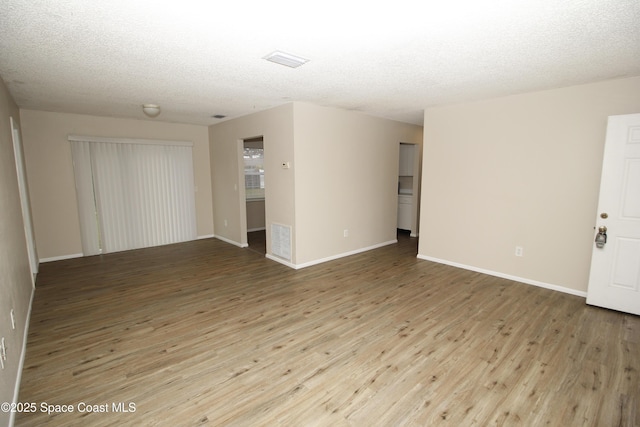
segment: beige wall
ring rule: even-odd
[[[422,127],[374,117],[355,112],[300,103],[296,103],[294,110],[296,235],[296,263],[301,265],[390,242],[396,240],[399,142],[422,144]],[[344,230],[348,230],[348,237],[343,237]]]
[[[264,136],[265,163],[265,213],[267,230],[274,223],[292,226],[292,266],[303,266],[351,252],[393,241],[396,237],[398,162],[400,142],[422,143],[422,127],[368,116],[359,113],[295,102],[276,108],[221,123],[210,127],[212,179],[216,236],[242,246],[246,244],[246,219],[243,215],[244,194],[239,182],[241,165],[239,161],[241,142],[245,138]],[[267,232],[267,253],[272,256],[270,234]],[[282,169],[282,162],[290,162],[290,169]],[[349,238],[343,238],[343,229],[349,229]]]
[[[123,138],[136,138],[193,141],[195,184],[197,188],[196,199],[197,232],[200,237],[213,234],[208,134],[207,127],[147,120],[137,120],[29,110],[21,110],[25,156],[32,203],[34,227],[39,256],[43,259],[80,255],[82,251],[73,169],[68,134]]]
[[[4,370],[0,371],[0,402],[12,402],[19,375],[20,361],[24,354],[22,353],[26,331],[31,297],[33,290],[24,230],[11,132],[10,117],[19,122],[19,110],[9,94],[3,81],[0,78],[0,337],[4,337],[7,354]],[[0,425],[9,425],[10,414],[0,411]],[[10,310],[15,309],[16,319],[16,329],[11,329]]]
[[[265,219],[265,204],[264,200],[247,200],[246,204],[247,226],[247,231],[254,230],[264,229],[266,224]]]
[[[640,112],[640,77],[636,77],[430,109],[425,111],[422,195],[419,256],[523,279],[536,284],[556,286],[581,294],[586,291],[592,247],[607,116]],[[524,248],[524,257],[514,257],[516,245]]]
[[[276,223],[294,226],[294,207],[293,194],[294,182],[293,169],[281,169],[281,162],[293,160],[293,108],[291,103],[279,107],[223,122],[209,127],[211,166],[211,181],[213,196],[215,236],[241,246],[246,245],[246,209],[244,189],[240,183],[240,175],[243,171],[242,150],[242,139],[264,136],[265,194],[265,224]],[[267,232],[267,248],[269,248],[270,238]]]

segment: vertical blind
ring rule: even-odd
[[[189,143],[171,142],[155,142],[139,140],[120,140],[70,136],[81,227],[83,252],[85,256],[192,240],[196,238],[196,224],[192,148]]]

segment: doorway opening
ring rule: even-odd
[[[420,183],[421,163],[420,146],[416,144],[400,142],[399,147],[398,172],[397,213],[397,230],[398,238],[405,236],[413,238],[418,237],[420,194]]]
[[[261,136],[243,140],[243,153],[245,192],[246,218],[247,242],[249,248],[262,254],[266,254],[266,232],[265,209],[265,179],[264,156],[264,138]]]

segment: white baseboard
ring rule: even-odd
[[[18,400],[22,374],[24,367],[24,363],[26,358],[27,344],[30,321],[32,310],[33,302],[35,295],[35,288],[32,287],[30,299],[27,313],[25,321],[25,326],[24,330],[23,343],[19,360],[18,369],[12,402],[17,404]],[[11,411],[9,422],[10,427],[14,426],[16,412]]]
[[[217,235],[212,236],[214,237],[225,242],[236,246],[241,248],[245,248],[248,247],[248,244],[243,244],[224,237]]]
[[[50,262],[69,259],[78,258],[85,256],[82,252],[77,254],[72,254],[53,257],[45,258],[40,259],[39,262],[42,263]],[[196,240],[212,238],[216,238],[241,247],[245,247],[247,246],[242,246],[238,243],[213,234],[208,235],[204,235],[198,236],[197,235]]]
[[[85,256],[82,252],[77,254],[72,254],[53,257],[45,258],[40,259],[39,262],[42,263],[50,262],[69,259],[78,258]],[[211,235],[207,235],[197,236],[195,240],[211,238],[218,237],[212,234]]]
[[[534,280],[511,275],[462,264],[432,257],[418,254],[417,258],[442,264],[477,272],[514,281],[523,283],[548,289],[586,298],[587,294],[586,292],[573,289],[562,286],[546,283]]]
[[[259,227],[257,228],[252,228],[247,230],[247,232],[263,231],[266,230],[266,227]]]
[[[269,259],[282,264],[293,269],[297,269],[300,267],[298,267],[294,264],[284,259],[270,254],[266,254],[265,257]]]
[[[45,258],[40,259],[39,262],[42,263],[50,262],[69,259],[84,257],[83,256],[82,252],[77,254],[72,254],[53,257]]]
[[[330,261],[349,256],[364,252],[385,246],[397,243],[396,239],[366,247],[343,253],[338,254],[324,258],[307,262],[300,264],[294,264],[287,261],[281,258],[268,254],[266,256],[267,258],[275,261],[294,269],[300,269]]]

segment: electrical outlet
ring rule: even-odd
[[[16,328],[15,314],[14,309],[11,309],[10,312],[11,325],[13,330],[17,329]]]
[[[226,218],[224,221],[224,227],[227,227],[228,226],[228,222]]]
[[[524,256],[523,255],[523,247],[519,246],[516,246],[515,251],[515,256],[520,257]]]
[[[349,235],[349,231],[348,229],[344,229],[343,233],[343,237],[348,237]]]

